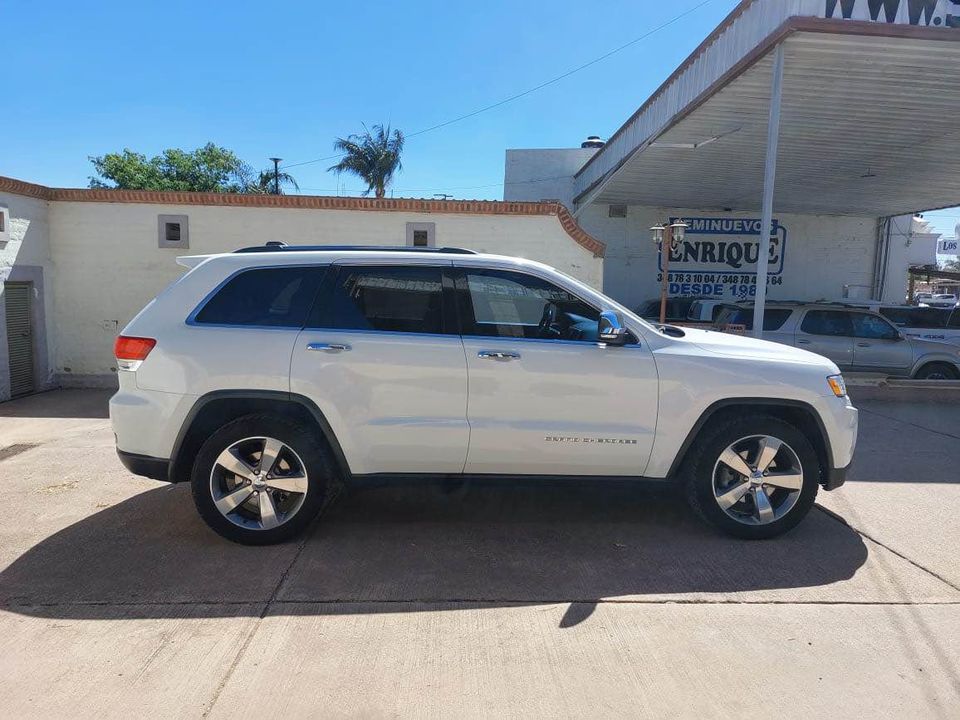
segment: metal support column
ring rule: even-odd
[[[767,140],[760,234],[756,279],[756,291],[753,321],[753,333],[757,338],[762,336],[770,246],[772,227],[773,202],[777,163],[784,63],[784,49],[781,41],[774,50],[774,64],[772,77]]]

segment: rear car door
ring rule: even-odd
[[[290,391],[311,398],[325,415],[343,449],[352,472],[358,475],[384,473],[461,473],[465,462],[469,433],[466,417],[467,373],[462,343],[456,328],[452,279],[445,288],[443,264],[341,264],[335,265],[327,291],[321,294],[294,348],[290,370]]]
[[[903,338],[895,327],[885,319],[872,313],[854,312],[852,316],[854,335],[854,367],[868,371],[899,372],[910,369],[913,361],[913,351],[910,343]]]
[[[796,343],[797,347],[825,356],[842,368],[849,368],[854,364],[853,340],[853,324],[850,312],[842,310],[810,309],[805,312],[796,334]]]
[[[550,280],[525,271],[462,267],[457,274],[457,296],[469,377],[469,416],[471,435],[465,472],[488,474],[643,476],[651,450],[657,418],[658,378],[652,352],[641,342],[615,348],[598,342],[597,325],[600,310]]]

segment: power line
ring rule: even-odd
[[[451,119],[406,135],[407,139],[419,136],[451,125],[487,112],[524,97],[563,80],[608,58],[648,38],[654,34],[672,25],[708,4],[714,0],[702,0],[702,2],[632,40],[592,60],[528,89],[491,104]],[[285,169],[336,159],[344,156],[342,153],[310,160],[284,165]]]

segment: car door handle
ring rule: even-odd
[[[811,344],[811,341],[802,339],[795,340],[798,345],[803,344]]]
[[[857,342],[857,347],[867,348],[872,346],[871,343],[863,342]]]
[[[321,351],[331,353],[337,353],[351,350],[351,345],[334,343],[310,343],[305,347],[309,351]]]
[[[520,358],[521,357],[519,353],[511,351],[500,351],[482,350],[478,352],[478,357],[484,359],[488,359],[503,360],[507,361]]]

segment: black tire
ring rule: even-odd
[[[270,415],[258,414],[241,417],[222,426],[203,443],[192,468],[191,481],[193,498],[199,514],[214,531],[228,540],[247,545],[266,545],[284,542],[303,532],[322,508],[330,487],[335,485],[334,466],[325,443],[316,432],[288,420]],[[213,494],[213,472],[215,463],[222,452],[244,439],[261,436],[277,439],[295,453],[307,475],[307,488],[301,503],[292,515],[278,526],[266,530],[243,527],[229,520],[217,507]]]
[[[821,471],[817,453],[804,433],[794,426],[776,417],[760,414],[749,414],[742,416],[725,416],[708,424],[695,441],[684,464],[681,479],[688,502],[695,513],[708,523],[730,535],[746,539],[765,539],[778,536],[794,528],[807,515],[814,503],[821,480]],[[803,473],[802,489],[793,506],[781,517],[767,524],[749,525],[732,518],[719,505],[714,492],[714,468],[722,452],[738,440],[757,435],[767,435],[777,438],[792,448],[800,462]]]
[[[918,370],[914,379],[925,380],[953,380],[958,379],[958,374],[956,369],[947,363],[941,362],[933,362],[925,365]]]

